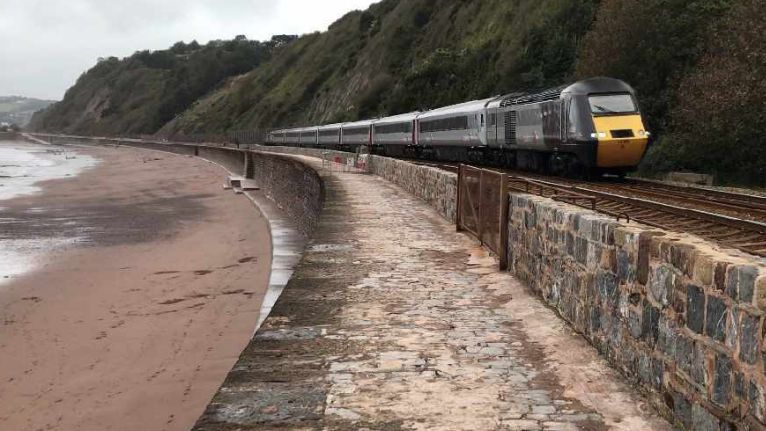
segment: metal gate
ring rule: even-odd
[[[500,261],[500,269],[505,270],[508,265],[507,259],[508,209],[509,204],[507,175],[496,171],[477,168],[461,164],[458,177],[457,230],[471,232],[484,245],[497,255]]]

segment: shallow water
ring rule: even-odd
[[[71,177],[96,164],[96,160],[89,156],[77,154],[73,151],[64,147],[40,145],[28,143],[21,141],[0,141],[0,201],[23,195],[38,193],[42,189],[35,184],[43,181]]]
[[[21,196],[45,192],[40,183],[44,181],[72,177],[97,164],[97,160],[89,156],[78,154],[70,149],[61,147],[33,144],[21,141],[0,141],[0,219],[7,219],[6,209],[2,207],[2,201]],[[44,237],[38,238],[10,238],[0,239],[0,285],[7,283],[13,279],[33,269],[44,261],[46,254],[56,249],[76,243],[79,238],[67,237]],[[29,208],[27,212],[45,211],[45,208]]]

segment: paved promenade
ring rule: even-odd
[[[670,425],[656,416],[640,396],[597,355],[596,351],[507,273],[497,272],[497,264],[469,236],[459,233],[425,204],[390,183],[370,175],[323,172],[326,184],[326,208],[305,256],[279,301],[194,429],[201,430],[268,429],[387,430],[670,430]],[[315,159],[305,159],[317,167],[322,167]]]

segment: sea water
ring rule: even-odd
[[[77,242],[77,238],[63,237],[15,238],[1,230],[9,220],[3,208],[3,201],[16,197],[44,192],[43,187],[40,183],[44,181],[74,177],[83,171],[97,164],[97,160],[87,155],[77,154],[72,148],[49,145],[33,144],[21,141],[0,141],[0,285],[4,284],[32,269],[41,262],[47,253],[59,247]],[[31,208],[27,211],[44,211],[44,208]]]

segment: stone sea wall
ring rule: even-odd
[[[61,144],[126,146],[184,155],[197,156],[220,165],[235,175],[246,176],[255,180],[258,185],[295,226],[302,236],[308,238],[317,225],[324,201],[324,190],[319,173],[294,158],[278,154],[202,145],[144,141],[110,138],[73,137],[65,136],[34,134],[39,138],[52,143]]]
[[[197,155],[197,147],[191,146],[170,144],[166,143],[150,142],[124,141],[108,139],[110,140],[102,140],[98,143],[105,145],[117,145],[128,146],[136,148],[151,149],[175,154],[191,156]]]
[[[265,191],[269,198],[292,220],[299,231],[305,238],[309,238],[317,226],[325,197],[323,181],[319,174],[312,168],[296,159],[279,155],[256,152],[252,152],[250,162],[252,166],[252,177],[261,189]]]
[[[317,225],[324,200],[324,191],[321,178],[317,172],[297,159],[280,154],[215,147],[199,146],[196,151],[198,156],[223,166],[232,173],[254,179],[256,183],[287,217],[305,238],[309,237]],[[177,146],[189,147],[184,144]]]
[[[259,152],[266,153],[288,154],[308,156],[322,159],[333,160],[340,158],[344,164],[347,159],[357,157],[356,153],[345,152],[314,148],[292,147],[284,146],[252,146],[253,149]]]
[[[235,175],[244,175],[244,171],[246,158],[246,152],[234,149],[225,149],[214,147],[198,146],[200,147],[195,147],[198,156],[212,162],[219,164]],[[174,147],[181,147],[188,148],[191,146],[185,145],[174,145]]]
[[[513,194],[509,211],[509,250],[510,270],[536,292],[622,372],[634,378],[651,396],[655,405],[677,421],[677,425],[689,430],[763,429],[766,422],[766,377],[764,365],[764,311],[766,307],[766,266],[763,260],[732,251],[720,252],[704,241],[682,235],[623,225],[609,218],[572,206],[533,196]]]
[[[367,169],[372,173],[381,177],[403,188],[426,202],[443,217],[454,224],[456,218],[457,186],[457,174],[431,167],[419,165],[408,162],[381,156],[370,156]]]
[[[324,159],[329,161],[347,165],[349,160],[358,168],[383,178],[403,188],[426,202],[444,218],[454,223],[456,219],[457,181],[457,174],[431,167],[416,164],[387,157],[372,155],[363,155],[359,156],[353,153],[308,148],[286,147],[258,147],[258,151],[310,156]]]

